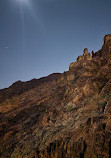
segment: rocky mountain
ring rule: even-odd
[[[104,43],[101,49],[97,52],[92,52],[92,55],[89,53],[87,48],[84,49],[83,55],[78,57],[76,62],[71,63],[69,67],[69,71],[59,74],[59,73],[50,75],[46,77],[39,79],[34,79],[27,82],[23,82],[19,81],[15,83],[7,89],[0,90],[0,157],[3,158],[111,158],[111,35],[109,34],[104,37]]]

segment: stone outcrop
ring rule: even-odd
[[[93,59],[92,58],[92,57],[90,53],[89,53],[87,48],[85,48],[83,52],[83,55],[78,57],[76,62],[71,63],[69,67],[69,72],[72,68],[73,70],[73,67],[77,66],[76,65],[81,63],[81,65],[86,65],[87,62]]]
[[[89,53],[87,48],[85,48],[83,52],[83,55],[78,57],[77,60],[77,62],[81,62],[81,64],[83,64],[89,60],[92,60],[92,57],[90,53]]]
[[[102,49],[107,52],[110,53],[111,53],[111,35],[109,34],[105,36],[104,39],[104,43]]]
[[[111,54],[111,34],[107,34],[106,36],[105,34],[104,41],[102,48],[103,49],[101,49],[97,52],[92,54],[92,57],[96,57],[94,56],[101,58],[99,57],[103,57],[107,56],[105,57],[109,56],[110,58]]]
[[[104,40],[104,44],[110,46],[111,46],[111,34],[107,34],[109,35],[105,35]]]
[[[70,64],[70,71],[65,72],[61,74],[53,74],[43,78],[36,80],[36,79],[29,81],[25,83],[18,81],[8,88],[0,91],[0,158],[110,158],[111,156],[111,58],[110,53],[106,50],[111,46],[110,42],[110,35],[106,35],[104,39],[104,43],[102,48],[97,52],[93,52],[92,58],[87,49],[84,50],[83,55],[78,58],[77,62]]]

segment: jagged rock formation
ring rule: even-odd
[[[41,85],[42,84],[47,82],[47,83],[57,79],[61,74],[59,73],[54,73],[46,77],[43,77],[39,79],[33,79],[30,81],[25,82],[19,81],[18,81],[14,83],[8,88],[7,88],[0,90],[0,102],[4,101],[5,99],[9,98],[9,99],[14,96],[19,95],[36,87]]]
[[[86,48],[85,48],[82,56],[78,57],[77,62],[70,64],[69,71],[65,72],[61,74],[54,74],[44,78],[38,80],[34,80],[23,83],[20,81],[14,84],[10,88],[6,89],[0,91],[0,138],[0,154],[1,158],[70,158],[111,158],[111,53],[110,49],[111,45],[111,35],[106,35],[104,38],[104,43],[101,49],[97,52],[92,52],[92,57]]]
[[[84,66],[86,65],[88,61],[92,60],[92,57],[90,53],[89,53],[87,48],[85,48],[83,52],[83,55],[78,57],[77,60],[77,62],[71,63],[69,67],[69,70],[73,69],[74,66],[81,63],[81,65],[85,65]]]
[[[103,49],[107,47],[107,48],[111,48],[111,35],[109,34],[110,35],[106,35],[104,38],[104,42]]]

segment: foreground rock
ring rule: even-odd
[[[111,35],[106,35],[104,39],[104,43],[102,47],[99,51],[95,53],[93,52],[91,56],[87,49],[88,48],[84,49],[83,56],[78,57],[77,62],[70,64],[69,71],[62,74],[54,74],[44,78],[38,80],[34,80],[23,83],[20,81],[14,84],[10,88],[6,89],[0,91],[0,138],[0,154],[1,158],[72,158],[111,158],[111,49]]]

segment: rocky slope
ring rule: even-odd
[[[84,51],[83,55],[78,57],[76,63],[71,63],[69,67],[69,71],[65,72],[62,74],[53,74],[47,77],[42,78],[37,80],[36,79],[23,83],[19,81],[15,83],[7,89],[0,90],[0,157],[3,158],[111,158],[111,35],[106,35],[104,38],[104,43],[101,49],[97,53],[92,52],[92,55],[89,53],[87,47]]]

